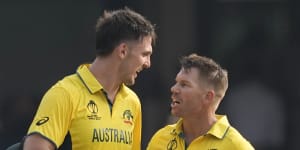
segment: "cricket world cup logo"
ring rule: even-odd
[[[175,137],[174,139],[169,142],[167,146],[167,150],[175,150],[177,147],[177,142]]]
[[[93,100],[90,100],[88,104],[87,103],[87,107],[88,111],[92,114],[87,116],[89,120],[99,120],[102,118],[97,115],[98,113],[98,108],[96,104]]]

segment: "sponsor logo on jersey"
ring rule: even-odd
[[[93,100],[90,100],[88,104],[87,103],[87,108],[88,110],[91,114],[86,117],[90,120],[99,120],[102,118],[98,116],[98,108],[96,104]]]
[[[167,150],[175,150],[177,147],[177,142],[175,137],[174,139],[169,142],[167,146]]]
[[[37,121],[36,124],[38,126],[39,126],[47,122],[48,122],[49,118],[50,117],[43,117]]]
[[[132,125],[133,123],[132,124],[133,116],[130,110],[125,110],[123,113],[123,115],[124,123]]]
[[[106,142],[121,143],[131,145],[133,141],[133,133],[130,131],[123,130],[119,129],[111,128],[102,128],[100,129],[94,129],[93,132],[92,142]]]

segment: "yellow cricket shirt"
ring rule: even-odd
[[[29,129],[28,134],[39,133],[58,147],[62,144],[67,133],[69,132],[71,136],[73,150],[98,150],[102,149],[113,150],[140,150],[141,136],[141,107],[139,99],[133,91],[124,85],[121,86],[119,91],[117,94],[113,105],[109,103],[103,88],[89,70],[89,65],[81,65],[78,69],[76,74],[68,76],[51,87],[44,96],[40,104],[39,108]]]
[[[172,125],[168,125],[156,132],[152,138],[148,145],[147,150],[205,150],[255,150],[252,146],[235,128],[231,127],[228,121],[226,116],[217,115],[218,120],[207,133],[206,135],[198,137],[189,144],[191,145],[186,146],[183,138],[182,125],[182,119],[179,119],[178,122]]]

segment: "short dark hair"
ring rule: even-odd
[[[97,21],[96,30],[96,45],[97,55],[104,56],[110,54],[115,47],[119,44],[124,41],[135,40],[139,40],[146,36],[152,36],[152,43],[154,46],[156,40],[155,25],[151,24],[152,23],[140,14],[126,7],[126,8],[113,11],[104,11],[103,15],[99,17]]]
[[[223,97],[228,87],[228,73],[226,69],[224,69],[217,63],[212,59],[204,56],[200,56],[194,53],[187,56],[183,56],[180,60],[181,65],[183,69],[188,70],[194,67],[198,70],[200,75],[199,79],[204,79],[208,84],[212,85],[215,91],[217,96]]]

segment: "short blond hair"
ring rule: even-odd
[[[224,69],[217,63],[212,59],[207,57],[198,55],[194,53],[187,56],[183,56],[180,60],[181,66],[184,69],[188,70],[192,68],[196,68],[199,71],[200,79],[204,79],[208,84],[212,86],[215,92],[218,99],[222,99],[224,96],[227,90],[228,86],[228,73],[226,69]]]

